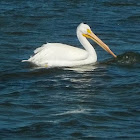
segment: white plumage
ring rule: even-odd
[[[113,55],[115,57],[116,57],[106,44],[105,44],[91,31],[90,27],[86,24],[81,23],[77,28],[77,36],[80,42],[83,46],[85,49],[85,50],[68,45],[59,43],[49,43],[45,44],[38,48],[34,50],[34,55],[27,60],[23,60],[24,63],[26,61],[32,63],[38,66],[45,67],[71,67],[80,65],[84,65],[94,63],[97,61],[97,56],[95,50],[86,38],[90,38],[92,39],[107,51]],[[112,52],[109,52],[110,50]],[[109,48],[109,51],[108,50]]]

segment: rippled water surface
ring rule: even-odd
[[[58,1],[52,0],[40,0],[36,1],[26,0],[1,0],[0,3],[0,87],[0,139],[50,139],[48,140],[59,139],[64,140],[68,139],[75,140],[80,139],[107,138],[119,138],[140,139],[140,37],[140,2],[137,0],[118,1],[104,0],[97,1],[87,0],[62,0]],[[33,50],[38,47],[47,42],[59,42],[68,44],[79,47],[81,46],[76,37],[76,27],[82,22],[89,24],[94,33],[98,36],[118,55],[117,59],[113,58],[96,44],[91,42],[98,54],[98,64],[72,68],[52,68],[48,69],[38,68],[26,63],[21,63],[21,60],[26,59],[33,54]]]

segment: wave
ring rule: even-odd
[[[128,52],[124,53],[120,55],[117,56],[117,58],[110,59],[102,63],[105,64],[113,64],[121,66],[140,66],[140,53],[134,52]]]
[[[71,110],[63,112],[58,114],[54,114],[54,116],[60,116],[64,115],[77,114],[82,114],[89,113],[87,112],[91,109],[74,109],[76,110]]]

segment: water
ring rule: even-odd
[[[49,1],[43,0],[34,1],[4,0],[0,0],[0,60],[0,138],[13,140],[20,139],[47,139],[51,140],[58,139],[64,140],[69,139],[73,140],[82,139],[91,139],[95,138],[112,139],[118,138],[123,139],[140,139],[140,77],[140,41],[139,37],[140,31],[140,3],[136,0],[128,0],[124,2],[120,1],[103,0],[97,1],[85,0],[61,0],[57,2],[54,0]],[[94,32],[98,36],[119,56],[115,59],[99,47],[95,43],[91,42],[94,45],[98,55],[98,64],[74,68],[64,68],[42,69],[37,68],[25,63],[21,63],[21,59],[26,59],[33,54],[33,50],[38,47],[47,42],[59,42],[81,47],[75,34],[76,27],[82,22],[89,24]]]

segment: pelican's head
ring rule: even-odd
[[[101,40],[92,32],[90,28],[87,24],[81,23],[78,27],[77,29],[84,37],[89,38],[91,39],[104,49],[106,51],[115,57],[117,57],[110,49],[105,43]]]

